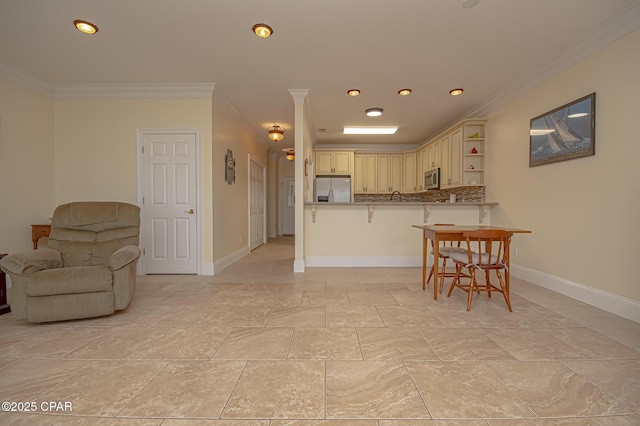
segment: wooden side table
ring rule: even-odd
[[[49,237],[51,230],[51,224],[32,224],[32,236],[33,248],[35,251],[38,247],[38,239],[45,237]]]
[[[5,274],[1,269],[0,271],[0,315],[10,312],[10,307],[7,301],[6,279]],[[0,259],[7,255],[8,254],[0,254]]]

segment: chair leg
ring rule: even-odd
[[[447,258],[443,258],[442,269],[440,280],[440,288],[439,290],[442,294],[444,283],[445,274],[446,270]]]
[[[447,297],[451,297],[450,296],[453,290],[457,283],[459,284],[460,279],[460,275],[462,268],[462,266],[456,263],[456,273],[454,277],[448,292]]]
[[[468,296],[467,311],[470,311],[473,295],[474,290],[478,288],[477,282],[476,281],[475,270],[472,268],[470,268],[470,274],[471,278],[469,287]]]
[[[490,274],[490,270],[486,269],[488,270],[485,270],[486,280],[487,289],[488,297],[491,298],[491,289]]]
[[[426,281],[426,284],[429,284],[430,280],[433,275],[434,271],[434,267],[432,266],[429,273],[428,277]]]
[[[497,274],[502,291],[502,293],[505,299],[507,305],[510,312],[512,312],[512,308],[511,306],[509,294],[509,290],[507,289],[503,280],[502,275],[499,270],[496,270],[496,274]]]

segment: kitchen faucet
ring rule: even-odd
[[[402,196],[400,192],[396,190],[397,191],[393,191],[390,198],[390,201],[393,201],[393,197],[396,193],[399,195],[399,199],[400,203],[402,200]]]

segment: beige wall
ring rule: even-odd
[[[193,128],[201,130],[202,138],[201,142],[202,204],[204,212],[200,212],[203,230],[202,247],[203,264],[212,262],[211,185],[211,152],[211,100],[204,99],[127,99],[59,100],[55,101],[55,203],[59,204],[80,200],[116,200],[137,204],[137,129],[172,129]]]
[[[488,126],[487,199],[501,204],[492,210],[492,223],[532,229],[534,234],[515,237],[512,247],[518,249],[520,255],[512,258],[512,263],[582,285],[640,302],[640,288],[636,274],[636,266],[640,233],[639,213],[640,207],[640,143],[638,139],[640,112],[640,30],[636,30],[608,47],[545,82],[490,114]],[[528,164],[529,140],[529,119],[596,91],[596,131],[595,156],[529,168]]]
[[[54,152],[54,103],[51,98],[23,88],[0,79],[0,253],[9,253],[32,248],[30,224],[42,223],[47,224],[55,207]]]
[[[266,168],[267,162],[267,155],[266,150],[241,123],[240,119],[236,116],[223,94],[214,91],[212,106],[212,126],[213,148],[211,157],[213,174],[212,196],[213,202],[213,258],[214,262],[248,248],[248,196],[249,182],[248,178],[249,164],[249,153]],[[229,148],[231,150],[236,161],[236,182],[230,185],[225,182],[225,156]]]

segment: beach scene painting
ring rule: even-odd
[[[530,167],[594,155],[595,151],[595,92],[530,120]]]

